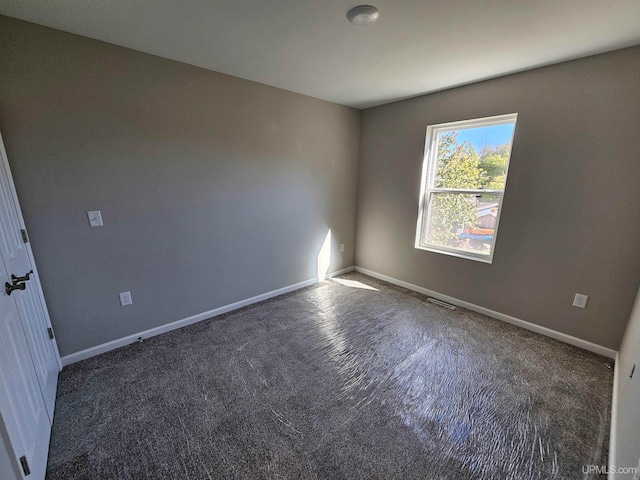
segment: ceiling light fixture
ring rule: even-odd
[[[347,15],[348,20],[355,25],[360,26],[367,26],[375,22],[379,16],[379,12],[377,8],[373,6],[367,5],[362,5],[354,8],[349,11]]]

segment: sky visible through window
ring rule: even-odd
[[[461,144],[468,140],[473,146],[479,152],[486,146],[497,146],[502,144],[509,143],[513,135],[515,124],[504,124],[502,125],[498,125],[483,127],[479,127],[463,129],[458,130],[458,140]]]

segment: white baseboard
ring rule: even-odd
[[[331,278],[337,276],[338,276],[354,271],[356,267],[355,266],[351,266],[328,274],[326,278]]]
[[[608,464],[611,465],[618,465],[616,453],[617,426],[618,406],[618,393],[620,378],[618,364],[619,355],[616,353],[614,364],[614,373],[613,386],[612,401],[610,430],[609,441]],[[608,474],[608,480],[614,480],[615,474],[611,470]]]
[[[452,297],[382,274],[361,267],[355,266],[356,271],[370,276],[435,298],[488,316],[526,329],[584,349],[614,359],[617,353],[615,350],[554,330],[538,325],[498,312]]]
[[[291,285],[182,319],[86,349],[61,357],[62,365],[65,366],[135,342],[141,338],[145,339],[195,323],[262,301],[312,285],[318,282],[318,278],[314,278]],[[355,270],[370,276],[447,302],[535,332],[610,358],[616,358],[617,351],[569,335],[507,315],[424,288],[398,279],[363,268],[353,266],[328,274],[326,278],[338,276]]]
[[[230,304],[150,329],[108,342],[61,357],[62,365],[66,366],[109,351],[135,342],[142,338],[143,340],[157,335],[183,327],[256,303],[318,283],[318,278],[314,278],[291,285]],[[352,266],[341,270],[330,273],[325,278],[329,278],[353,271],[356,268]]]

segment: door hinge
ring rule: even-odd
[[[54,339],[55,338],[54,335],[53,331],[51,327],[49,327],[47,328],[48,334],[50,339]]]
[[[25,476],[31,475],[30,474],[30,470],[26,456],[22,456],[21,458],[20,456],[20,464],[21,464],[24,475]]]
[[[21,229],[21,233],[22,237],[24,243],[29,243],[29,241],[27,233],[25,229]]]

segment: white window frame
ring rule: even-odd
[[[415,248],[428,251],[477,261],[492,264],[497,239],[500,216],[502,210],[504,193],[507,181],[513,143],[513,137],[511,144],[505,172],[505,185],[502,190],[491,190],[487,189],[481,190],[441,188],[434,188],[437,153],[437,139],[440,132],[514,123],[514,137],[518,113],[508,114],[433,125],[428,126],[426,132],[425,149],[421,179],[421,185],[415,243]],[[497,194],[499,199],[494,236],[488,255],[427,243],[427,237],[428,221],[431,208],[430,197],[435,193]]]

